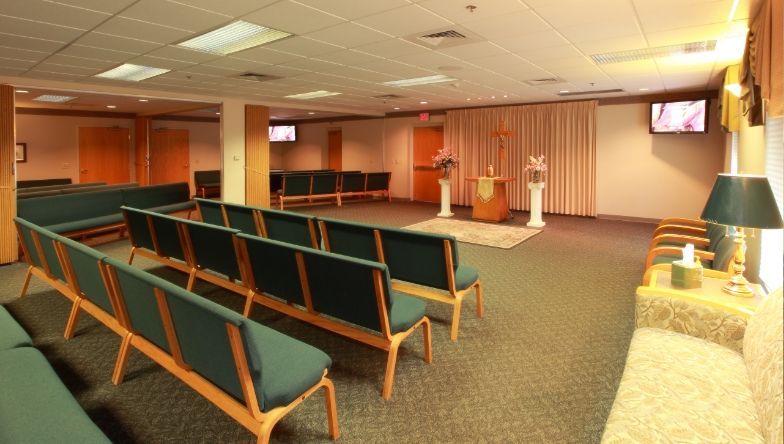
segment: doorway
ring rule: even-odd
[[[149,158],[150,166],[150,184],[159,184],[190,181],[189,164],[189,132],[185,129],[175,129],[159,128],[151,131],[150,136]]]
[[[417,201],[432,202],[440,202],[440,189],[438,181],[441,175],[441,170],[433,166],[433,158],[439,149],[443,148],[443,126],[434,126],[430,127],[415,127],[413,135],[413,200]]]
[[[342,130],[340,129],[328,131],[328,168],[337,171],[342,171]]]
[[[104,182],[111,184],[126,183],[130,181],[130,132],[128,128],[112,127],[79,127],[79,183],[98,182]]]

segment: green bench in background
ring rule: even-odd
[[[312,203],[314,199],[334,197],[338,206],[341,206],[340,194],[338,192],[338,185],[339,173],[332,173],[292,174],[282,176],[282,186],[281,191],[278,196],[279,206],[281,210],[284,208],[284,202],[288,200],[307,200]]]
[[[18,180],[16,184],[16,188],[25,188],[45,186],[58,185],[64,185],[71,184],[72,182],[71,178],[53,178],[51,179],[45,179],[23,180]]]
[[[220,170],[207,170],[203,171],[194,171],[194,185],[196,189],[196,195],[202,198],[220,196],[221,192],[221,174]]]
[[[392,284],[394,290],[453,305],[452,321],[450,337],[453,341],[457,341],[461,309],[463,299],[473,288],[476,295],[476,310],[478,318],[483,316],[482,291],[477,270],[459,262],[456,239],[451,236],[433,233],[425,233],[382,226],[356,223],[327,218],[318,218],[325,250],[387,264],[391,277],[397,281]]]
[[[190,217],[191,212],[195,207],[195,203],[191,200],[189,186],[187,182],[180,182],[157,185],[151,185],[123,191],[123,205],[130,207],[142,209],[160,213],[174,213],[188,210],[188,217]]]
[[[391,203],[391,196],[389,187],[391,176],[391,172],[376,172],[374,173],[367,173],[367,177],[365,191],[365,195],[372,196],[378,194],[385,196]]]
[[[391,395],[398,350],[401,342],[422,325],[424,337],[425,362],[432,362],[430,321],[425,315],[425,304],[420,300],[397,293],[391,289],[387,269],[385,265],[252,236],[238,234],[239,261],[244,268],[243,277],[246,287],[250,289],[245,306],[244,314],[249,317],[253,301],[290,316],[388,352],[382,395],[383,399],[389,399]]]

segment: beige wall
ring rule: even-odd
[[[134,172],[133,151],[133,121],[129,119],[97,118],[62,116],[50,116],[17,114],[16,119],[16,126],[17,142],[27,144],[27,162],[17,164],[17,180],[25,180],[55,178],[70,178],[75,183],[79,183],[79,162],[78,155],[79,151],[78,132],[78,127],[111,127],[116,126],[130,129],[131,137],[130,177],[132,182],[135,176]]]
[[[669,216],[698,217],[718,173],[723,171],[725,160],[725,137],[721,130],[717,117],[716,101],[712,101],[708,134],[662,134],[652,135],[648,133],[649,107],[648,103],[599,106],[597,117],[597,212],[601,215],[628,216],[642,218],[658,219]]]
[[[749,174],[765,174],[765,143],[764,126],[749,127],[747,118],[740,118],[740,124],[738,142],[738,172]]]

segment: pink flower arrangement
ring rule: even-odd
[[[545,162],[545,155],[540,155],[539,157],[529,156],[529,161],[525,168],[526,171],[531,174],[531,181],[535,183],[543,182],[544,175],[547,171],[547,165]]]
[[[438,150],[436,155],[432,157],[434,167],[445,169],[450,168],[450,169],[457,165],[459,162],[457,155],[447,148],[443,148]]]

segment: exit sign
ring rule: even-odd
[[[429,121],[429,117],[430,117],[429,113],[425,112],[419,114],[419,120],[422,121]]]

